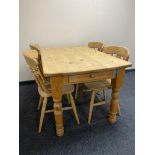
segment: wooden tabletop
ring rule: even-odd
[[[70,74],[86,72],[103,70],[110,69],[125,67],[129,67],[132,65],[131,63],[120,59],[109,55],[102,52],[96,51],[93,49],[86,47],[66,47],[62,48],[49,48],[41,49],[41,55],[43,71],[45,76],[49,76],[63,74]]]

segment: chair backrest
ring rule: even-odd
[[[31,44],[29,45],[31,50],[36,50],[38,54],[38,60],[41,64],[41,48],[38,44],[34,43],[35,44]]]
[[[104,52],[108,54],[110,54],[117,57],[122,59],[128,61],[129,57],[129,49],[125,47],[117,46],[108,46],[104,47],[103,53]]]
[[[31,50],[33,50],[37,51],[38,55],[38,60],[41,71],[42,69],[41,55],[41,48],[38,44],[34,43],[35,44],[31,44],[29,45]]]
[[[32,57],[31,52],[24,52],[24,54],[23,54],[28,65],[33,75],[38,86],[38,88],[39,86],[41,90],[47,93],[48,93],[48,89],[46,83],[45,84],[46,79],[45,79],[41,70],[40,71],[39,63],[37,58]]]
[[[99,50],[97,51],[102,51],[103,42],[102,44],[102,42],[89,42],[88,45],[89,48],[93,48]]]
[[[30,46],[30,49],[35,50],[39,52],[40,52],[40,46],[37,44],[36,43],[28,45]]]

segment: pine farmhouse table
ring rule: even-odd
[[[50,78],[52,93],[54,104],[54,111],[56,127],[56,132],[57,136],[63,136],[64,132],[63,120],[62,105],[62,89],[63,85],[68,84],[73,84],[89,82],[107,79],[112,79],[112,97],[111,101],[110,106],[108,121],[112,124],[116,122],[117,105],[119,102],[119,96],[120,90],[123,84],[125,73],[125,68],[131,66],[131,63],[115,57],[95,50],[87,47],[64,47],[60,48],[45,48],[41,49],[41,57],[43,72],[44,76]]]

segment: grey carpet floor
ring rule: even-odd
[[[90,93],[85,93],[77,104],[77,108],[81,124],[79,125],[76,124],[72,111],[64,111],[64,121],[65,133],[63,137],[59,138],[55,135],[54,117],[52,113],[46,114],[41,134],[37,133],[39,119],[40,113],[37,108],[39,97],[37,90],[36,84],[27,85],[23,85],[19,87],[19,96],[20,94],[19,103],[19,114],[20,118],[19,123],[20,127],[19,128],[19,147],[20,155],[85,155],[135,155],[135,120],[134,122],[135,114],[135,71],[127,71],[125,79],[125,83],[121,91],[120,101],[121,103],[121,110],[122,116],[117,117],[117,121],[115,125],[110,125],[107,120],[107,116],[109,107],[110,106],[106,105],[99,107],[95,107],[93,113],[92,121],[91,125],[87,125],[87,119],[89,107]],[[48,104],[48,108],[52,108],[52,99],[49,99]],[[64,107],[67,102],[65,95],[63,98]]]

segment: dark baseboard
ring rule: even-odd
[[[126,70],[126,72],[132,72],[136,70],[134,69],[130,69]]]
[[[28,85],[36,84],[35,80],[30,80],[28,81],[21,81],[19,82],[19,86]],[[134,69],[130,69],[126,70],[126,72],[132,72],[136,70]]]
[[[19,82],[19,86],[28,85],[36,84],[35,80],[30,80],[28,81],[21,81]]]

